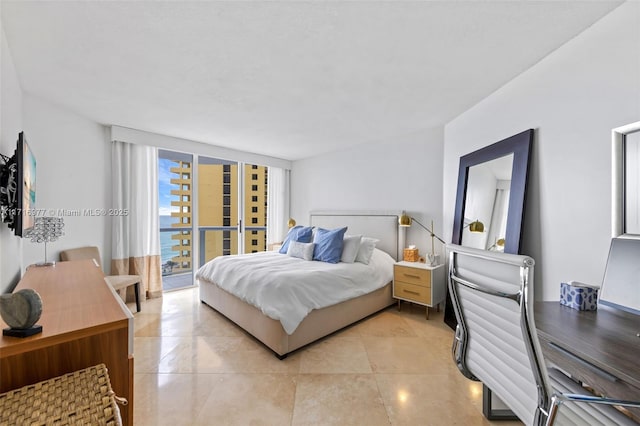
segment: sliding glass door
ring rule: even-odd
[[[159,163],[160,234],[162,243],[163,287],[167,290],[193,285],[193,271],[206,262],[218,256],[262,251],[266,250],[268,167],[169,151],[159,150]]]
[[[200,265],[218,256],[250,252],[265,251],[266,244],[267,167],[233,162],[207,157],[199,156],[198,161],[198,224]]]
[[[198,159],[198,215],[199,255],[200,265],[218,256],[239,253],[238,236],[239,231],[238,184],[238,163],[201,156]]]

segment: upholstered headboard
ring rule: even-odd
[[[310,214],[310,225],[330,229],[347,226],[347,234],[356,235],[361,235],[378,239],[376,247],[387,253],[397,260],[402,257],[402,248],[404,245],[404,233],[400,232],[398,222],[399,212],[355,211],[312,211]]]

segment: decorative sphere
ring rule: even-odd
[[[39,319],[42,312],[42,300],[39,294],[34,289],[23,289],[13,293],[0,295],[0,315],[5,322],[13,329],[30,329]]]

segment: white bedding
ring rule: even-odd
[[[271,251],[240,255],[220,256],[203,265],[196,273],[196,278],[216,285],[246,302],[260,309],[266,315],[281,322],[286,333],[291,335],[311,310],[322,308],[369,293],[384,286],[392,280],[394,259],[383,251],[375,249],[369,265],[357,262],[332,264],[318,261],[308,261]]]

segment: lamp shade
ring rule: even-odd
[[[31,242],[44,243],[45,255],[45,261],[36,264],[36,266],[51,266],[55,264],[55,262],[47,262],[47,243],[56,241],[60,237],[64,235],[64,221],[62,217],[48,217],[40,216],[35,218],[33,227],[27,235],[30,238]]]
[[[484,232],[484,224],[478,220],[475,221],[470,223],[469,228],[470,231],[476,233],[480,233]]]
[[[412,223],[412,218],[406,214],[404,212],[399,218],[398,223],[399,221],[399,226],[406,227],[410,227]]]

